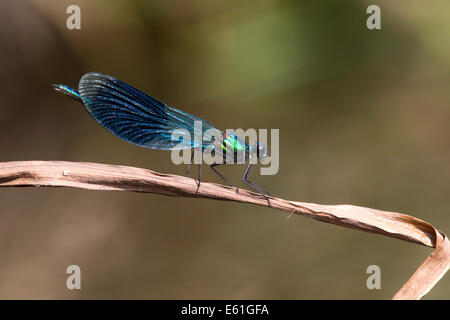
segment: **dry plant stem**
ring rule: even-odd
[[[255,204],[309,217],[325,222],[388,236],[435,248],[437,248],[396,295],[394,299],[419,299],[431,289],[450,267],[450,245],[446,236],[438,231],[429,223],[405,214],[384,211],[350,205],[323,205],[290,201],[273,197],[267,197],[242,189],[210,183],[202,182],[197,192],[197,184],[193,178],[158,173],[150,170],[132,167],[91,163],[82,163],[58,161],[18,161],[0,163],[0,187],[23,187],[27,186],[70,187],[93,190],[109,190],[154,193],[168,196],[191,197],[224,200]]]
[[[448,270],[450,266],[450,242],[446,236],[437,230],[437,241],[436,250],[429,256],[427,258],[403,287],[396,294],[393,298],[395,300],[404,300],[419,299],[429,292],[435,285],[445,274]],[[418,291],[420,288],[420,294]]]

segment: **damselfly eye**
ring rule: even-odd
[[[257,145],[257,157],[261,159],[263,159],[267,158],[268,154],[267,153],[267,149],[265,144],[258,142]]]

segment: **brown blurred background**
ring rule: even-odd
[[[287,199],[328,204],[346,203],[402,212],[421,218],[450,234],[450,147],[450,41],[449,1],[341,1],[327,0],[305,1],[248,0],[218,1],[128,1],[22,1],[4,0],[0,2],[0,93],[0,161],[23,160],[54,160],[85,161],[135,166],[182,175],[187,167],[172,165],[169,152],[149,150],[123,142],[99,126],[80,104],[54,93],[49,84],[64,83],[76,88],[79,78],[87,71],[108,73],[175,107],[204,118],[220,128],[280,128],[280,172],[274,176],[253,176],[253,180],[273,193]],[[300,217],[250,205],[119,192],[98,192],[61,188],[0,189],[0,298],[72,298],[311,299],[390,299],[431,251],[431,249],[389,238],[334,226]],[[82,291],[67,291],[65,269],[73,263],[82,267]],[[372,32],[366,28],[366,7],[377,3],[382,9],[382,30]],[[66,29],[66,7],[72,3],[81,6],[81,30]],[[381,290],[366,289],[366,267],[373,264],[381,266]],[[450,283],[447,275],[425,298],[449,299]],[[230,166],[221,170],[239,186],[244,166]],[[203,171],[203,180],[220,182],[206,166]]]

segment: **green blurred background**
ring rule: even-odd
[[[163,101],[212,122],[219,128],[280,128],[280,172],[274,176],[253,176],[253,180],[278,196],[292,200],[330,204],[353,204],[406,213],[426,220],[449,234],[450,230],[450,151],[449,147],[450,91],[450,2],[446,0],[418,1],[365,1],[355,0],[277,1],[273,0],[183,1],[22,1],[4,0],[0,2],[0,89],[2,99],[0,111],[0,161],[25,160],[60,160],[97,162],[142,167],[166,173],[183,174],[187,167],[172,165],[169,152],[143,149],[119,140],[98,125],[78,103],[54,93],[49,84],[62,83],[75,87],[83,73],[96,70],[114,76]],[[432,250],[414,244],[323,223],[252,205],[120,192],[98,192],[61,188],[0,189],[0,298],[22,298],[279,299],[390,299]],[[70,263],[81,266],[83,290],[67,291],[65,270]],[[382,13],[382,31],[366,29],[366,7],[378,3]],[[66,7],[72,3],[81,6],[81,30],[66,29]],[[373,264],[381,266],[381,290],[366,289],[366,268]],[[450,283],[447,275],[425,298],[449,299]],[[221,170],[239,186],[244,166],[230,166]],[[221,182],[205,166],[203,180]]]

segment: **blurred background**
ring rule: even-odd
[[[169,152],[140,148],[120,140],[101,128],[77,102],[56,94],[49,85],[59,82],[77,88],[78,80],[87,71],[108,73],[167,103],[212,122],[217,128],[280,128],[280,172],[274,176],[258,176],[254,169],[252,179],[275,195],[286,199],[327,204],[353,204],[410,214],[427,221],[448,234],[450,230],[450,151],[449,147],[450,91],[450,4],[447,0],[417,1],[369,1],[353,0],[279,1],[274,0],[182,1],[123,1],[22,1],[4,0],[0,2],[0,84],[2,100],[0,110],[0,161],[27,160],[60,160],[95,162],[142,167],[165,173],[184,174],[186,167],[172,165]],[[265,208],[229,202],[177,198],[122,192],[100,192],[62,188],[0,188],[0,298],[177,299],[390,299],[432,250],[415,244],[327,224]],[[72,264],[81,266],[82,290],[67,290],[65,268]],[[381,6],[381,30],[366,29],[366,9],[371,3]],[[366,289],[366,267],[377,264],[381,269],[381,290]],[[66,8],[73,3],[81,7],[81,30],[68,30]],[[450,283],[447,275],[425,298],[429,299],[449,299]],[[243,165],[220,169],[239,187]],[[221,182],[204,166],[202,180]]]

